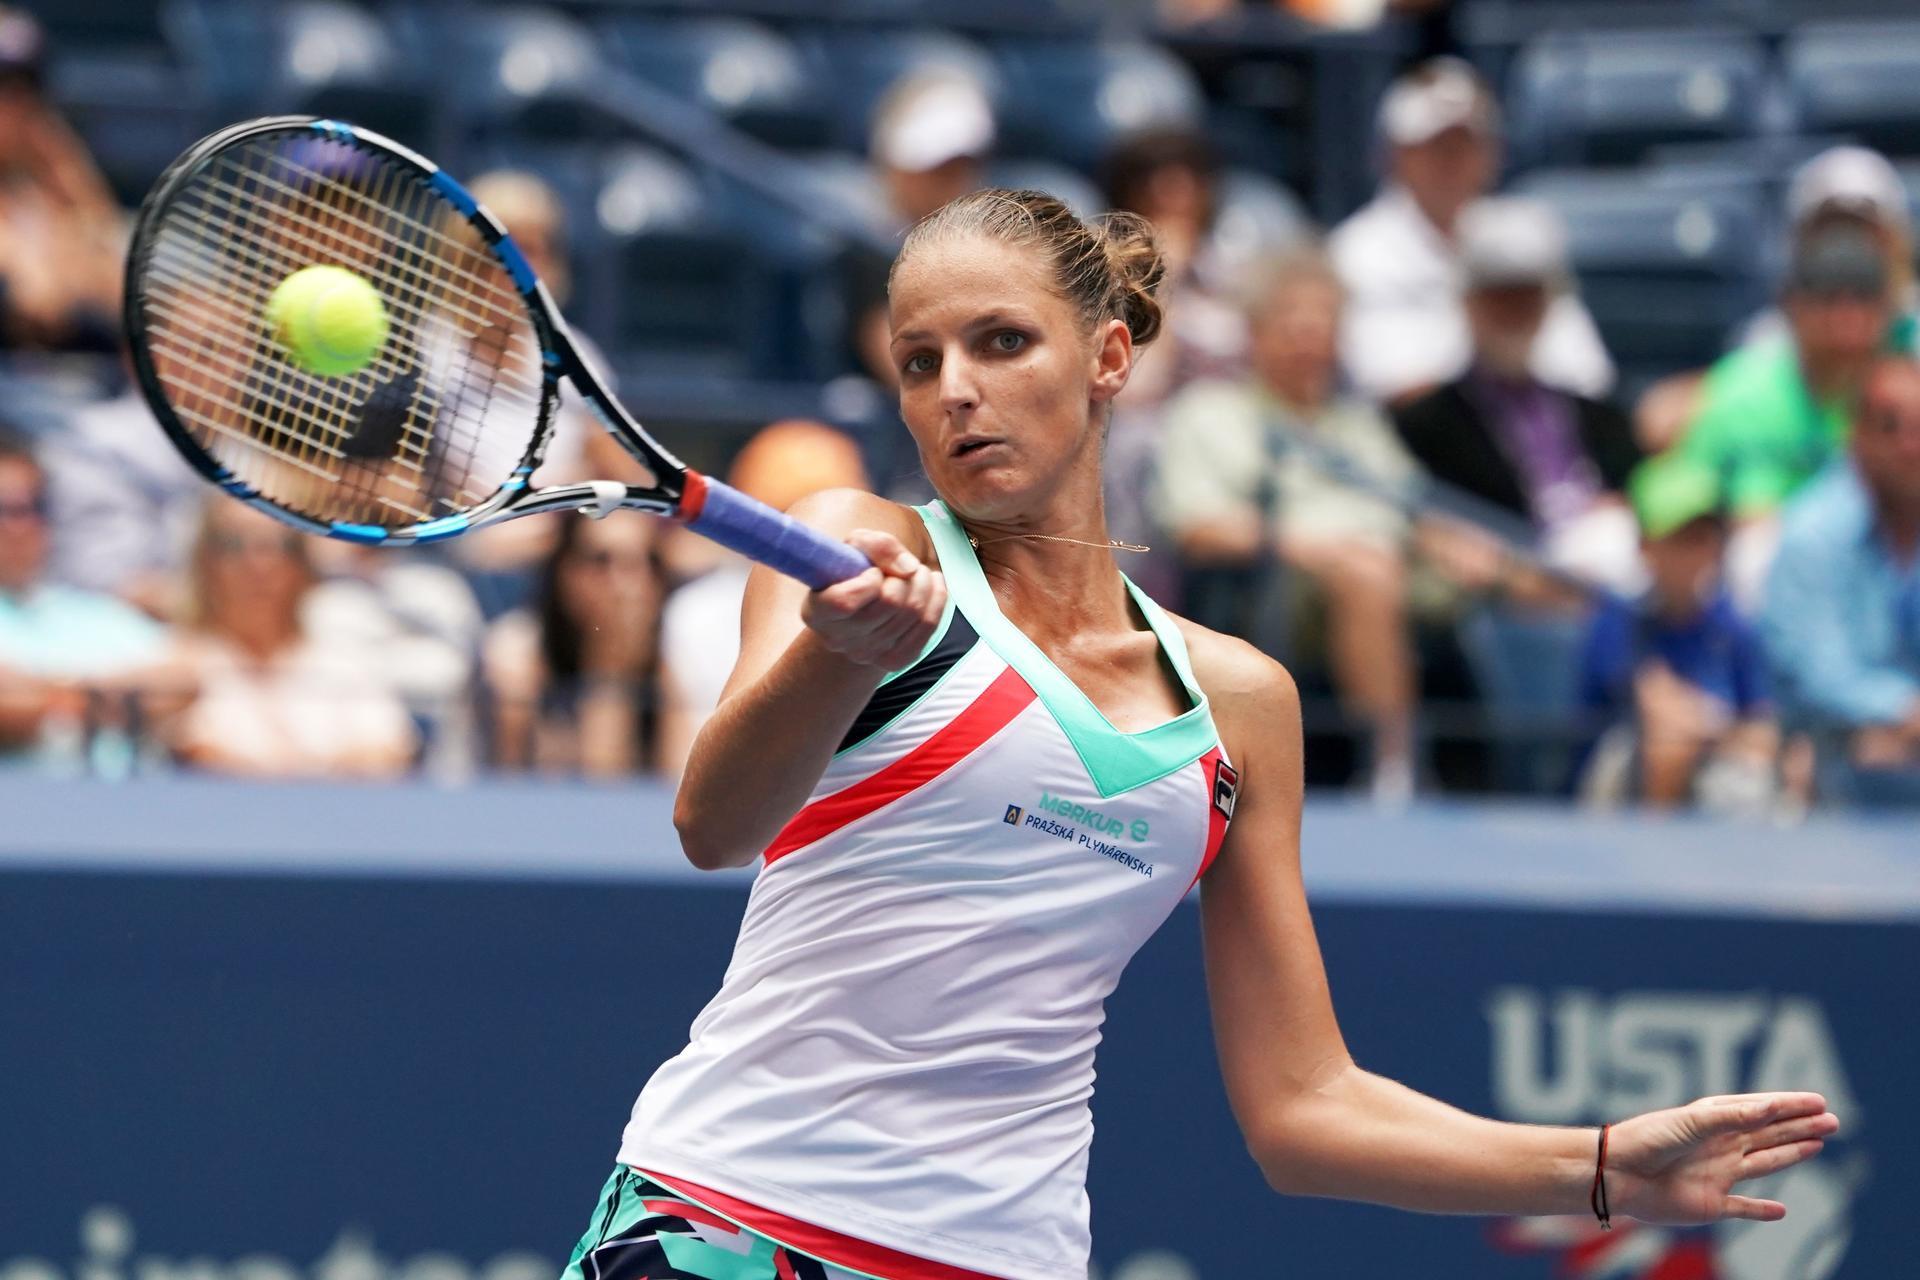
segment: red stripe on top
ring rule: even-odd
[[[743,1201],[711,1189],[649,1170],[641,1170],[646,1176],[780,1245],[824,1262],[886,1280],[997,1280],[992,1276],[898,1251],[831,1231]]]
[[[804,807],[781,830],[763,854],[767,864],[820,839],[939,777],[999,732],[1036,697],[1030,686],[1009,666],[960,714],[900,759],[859,782]]]
[[[1203,792],[1208,814],[1208,835],[1202,861],[1188,887],[1189,891],[1206,872],[1218,853],[1230,820],[1215,802],[1216,774],[1224,756],[1220,747],[1216,746],[1200,758]]]
[[[651,1213],[681,1218],[687,1221],[730,1231],[737,1231],[737,1225],[704,1206],[682,1201],[657,1199],[642,1199],[643,1207]]]

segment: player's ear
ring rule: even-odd
[[[1109,402],[1123,389],[1130,375],[1134,355],[1131,335],[1124,321],[1110,317],[1096,328],[1091,356],[1091,398],[1097,403]]]

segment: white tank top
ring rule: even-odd
[[[865,1242],[1008,1280],[1085,1280],[1090,1248],[1085,1174],[1093,1130],[1089,1107],[1105,1000],[1129,959],[1188,891],[1220,846],[1236,785],[1175,624],[1129,581],[1129,588],[1194,703],[1185,714],[1142,733],[1120,733],[999,609],[963,530],[941,503],[921,508],[950,588],[949,613],[916,664],[883,683],[802,808],[767,849],[721,989],[693,1024],[689,1047],[658,1069],[636,1102],[618,1159]]]

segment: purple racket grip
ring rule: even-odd
[[[850,578],[871,567],[867,557],[844,542],[838,541],[716,480],[700,475],[697,483],[690,483],[682,506],[696,508],[686,522],[690,529],[798,580],[816,590]]]

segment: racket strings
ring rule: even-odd
[[[493,332],[502,320],[514,319],[516,313],[493,299],[481,300],[473,291],[454,288],[450,282],[462,271],[483,264],[498,272],[498,264],[477,245],[462,246],[435,231],[423,215],[431,213],[438,198],[408,172],[404,184],[394,166],[385,166],[372,200],[386,200],[384,206],[356,199],[359,192],[277,155],[273,159],[299,175],[304,183],[316,186],[322,196],[319,216],[287,218],[289,237],[310,253],[352,257],[365,274],[384,279],[391,297],[404,298],[409,287],[422,291],[440,309],[467,320],[476,333]],[[300,189],[257,172],[249,176],[267,185],[270,195],[300,196]],[[455,296],[493,306],[493,315],[478,316],[451,302]],[[373,221],[382,207],[400,214],[399,231],[378,227]],[[427,318],[423,309],[402,307],[403,323],[411,319],[416,336]],[[389,270],[395,265],[412,268],[412,279]],[[502,477],[497,470],[486,477],[490,488]],[[454,260],[448,250],[459,248],[465,261]],[[482,495],[462,494],[458,506]],[[463,416],[436,416],[457,425]],[[472,379],[460,378],[457,383],[464,389]],[[396,199],[403,190],[408,199],[403,204]]]
[[[464,216],[413,169],[357,147],[291,133],[252,139],[215,157],[184,184],[160,217],[144,280],[149,345],[166,399],[201,446],[268,499],[310,518],[398,527],[478,505],[500,488],[530,449],[550,396],[540,365],[538,336],[508,272]],[[300,367],[282,350],[266,319],[268,300],[287,275],[322,262],[343,266],[371,282],[387,310],[388,340],[366,367],[340,377],[322,377]]]
[[[383,242],[381,252],[394,254],[383,263],[380,255],[372,255],[368,266],[384,271],[398,298],[407,299],[412,291],[431,290],[447,309],[476,324],[492,324],[514,318],[515,309],[501,306],[496,298],[455,287],[459,281],[437,275],[437,268],[446,263],[472,275],[489,270],[504,270],[490,252],[476,240],[464,244],[442,233],[429,232],[437,242],[432,253],[423,254],[396,230],[385,229],[342,207],[325,204],[327,222],[303,212],[295,202],[307,198],[300,188],[255,172],[246,175],[267,188],[268,194],[290,200],[279,212],[288,226],[315,233],[308,246],[320,252],[343,253],[366,257],[367,240]],[[400,193],[393,193],[385,207],[407,231],[430,231],[425,225],[396,205]],[[292,162],[283,161],[290,170],[333,193],[346,191],[339,184]],[[455,307],[447,300],[456,297],[482,308],[481,315]],[[414,182],[413,198],[420,199],[427,188]],[[439,200],[429,193],[424,200]]]
[[[323,456],[343,460],[346,451],[300,429],[302,417],[328,419],[338,436],[353,400],[368,393],[364,384],[342,389],[338,381],[292,377],[292,368],[283,362],[255,360],[241,381],[241,404],[215,398],[215,405],[246,418],[255,409],[248,438],[258,437],[262,420],[273,428],[272,442],[280,447],[281,459],[326,482],[339,483],[345,476],[343,467],[319,465]],[[196,193],[204,197],[198,229],[231,248],[250,244],[267,229],[248,223],[254,211],[266,207],[251,198],[245,181],[211,182]],[[252,255],[248,264],[256,269],[255,287],[242,301],[258,316],[265,308],[264,282],[285,276],[284,263],[267,264],[259,255]],[[253,334],[222,333],[217,321],[208,327],[208,342],[258,343]],[[398,369],[376,362],[369,371],[373,377],[392,377]],[[388,351],[404,351],[403,344],[391,344]],[[303,256],[321,256],[309,248]]]
[[[379,253],[368,253],[373,243],[363,233],[378,229],[366,220],[348,214],[348,189],[308,169],[323,195],[321,207],[326,224],[313,217],[285,216],[283,227],[305,255],[347,257],[363,268],[363,274],[382,274]],[[414,473],[412,486],[384,485],[384,491],[368,486],[373,474],[369,468],[356,468],[348,473],[358,490],[352,497],[387,507],[417,520],[429,515],[431,510],[403,500],[402,494],[430,491],[430,484],[422,473],[428,462],[428,434],[421,423],[435,421],[441,408],[431,384],[426,384],[427,394],[419,398],[412,412],[399,426],[395,465]],[[397,209],[401,219],[419,219],[419,214],[431,208],[418,182],[401,183],[391,168],[382,173],[382,190],[376,190],[371,197]],[[425,313],[420,308],[398,307],[404,327],[411,318],[416,335]],[[408,373],[404,368],[389,368],[373,387],[396,386],[396,379]],[[391,254],[409,248],[405,234],[387,236],[382,232],[382,241],[392,238],[394,246],[379,245]],[[276,196],[300,196],[300,190],[272,181]],[[390,296],[400,296],[395,284],[418,284],[388,277]],[[329,233],[333,244],[325,244],[310,233],[316,231]],[[446,292],[426,281],[431,296],[440,299]],[[387,346],[390,351],[407,351],[409,345],[399,342]],[[362,511],[348,512],[357,520],[370,520]],[[474,496],[461,493],[453,505],[458,505]],[[373,391],[364,391],[370,406]],[[407,203],[397,203],[402,194],[408,197]],[[396,407],[388,406],[388,413],[397,413]],[[247,175],[257,181],[264,175]],[[394,481],[394,471],[387,478]],[[265,368],[277,368],[269,363]]]

